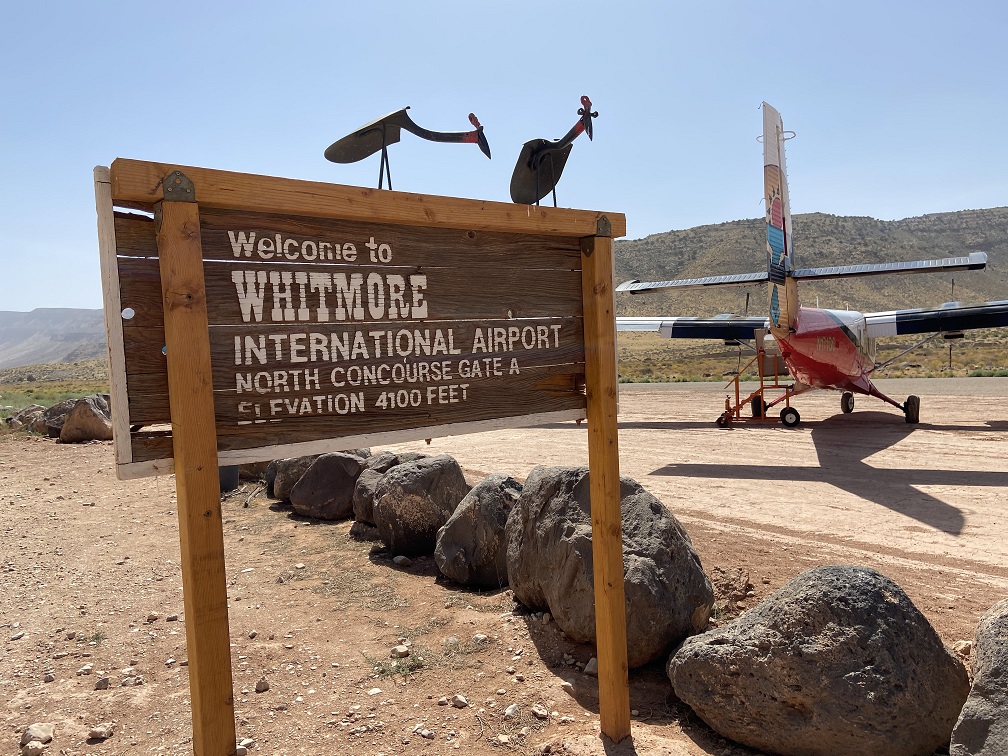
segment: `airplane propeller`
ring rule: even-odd
[[[426,129],[416,124],[407,113],[408,107],[389,114],[360,128],[330,145],[325,151],[325,158],[331,162],[347,164],[359,161],[379,151],[381,155],[378,188],[383,188],[383,181],[387,176],[390,191],[392,186],[387,149],[389,145],[400,142],[402,129],[429,141],[452,143],[475,143],[487,158],[491,158],[491,152],[481,124],[473,112],[467,117],[475,129],[467,132],[439,132]]]
[[[537,204],[544,197],[552,191],[554,206],[557,205],[555,189],[572,148],[573,141],[582,133],[587,133],[589,140],[593,140],[592,119],[597,117],[599,113],[591,111],[592,103],[586,95],[581,97],[582,107],[578,109],[579,119],[569,131],[560,139],[552,141],[541,139],[530,140],[523,145],[511,181],[510,192],[513,202],[520,204]]]

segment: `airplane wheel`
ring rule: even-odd
[[[781,411],[780,416],[782,424],[788,428],[796,427],[800,421],[800,416],[797,410],[792,407],[788,407]]]
[[[920,400],[918,396],[910,395],[904,404],[904,410],[906,423],[911,424],[915,424],[919,423],[919,414]]]
[[[852,392],[843,392],[841,399],[841,408],[843,413],[848,414],[853,412],[854,408],[854,396]]]
[[[757,396],[752,399],[751,404],[752,418],[762,418],[765,414],[766,404],[761,397]]]

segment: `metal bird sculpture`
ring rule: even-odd
[[[383,188],[383,180],[387,177],[389,190],[392,186],[387,147],[400,141],[402,129],[424,139],[437,142],[477,144],[482,152],[490,159],[491,152],[482,127],[475,115],[470,112],[469,121],[476,129],[466,132],[438,132],[425,129],[417,125],[407,113],[408,107],[389,114],[360,128],[330,145],[324,152],[326,160],[337,163],[351,163],[359,161],[379,151],[381,155],[378,189]]]
[[[598,112],[591,112],[592,104],[588,96],[581,96],[582,107],[578,109],[579,120],[575,124],[561,139],[553,141],[542,139],[535,139],[525,143],[519,156],[510,185],[510,192],[513,203],[538,205],[543,197],[552,192],[554,207],[557,203],[555,189],[572,148],[573,142],[581,133],[587,133],[589,140],[593,139],[592,119],[598,116]]]

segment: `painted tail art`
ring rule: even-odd
[[[780,113],[768,103],[763,102],[763,136],[767,247],[768,303],[772,334],[778,339],[796,330],[799,305],[796,282],[789,274],[795,268],[791,217],[784,150],[784,141],[792,136],[794,132],[784,132]]]

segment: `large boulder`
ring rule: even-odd
[[[58,437],[62,443],[79,443],[94,440],[111,440],[113,436],[111,418],[108,405],[100,396],[90,396],[78,400],[70,411],[65,417]]]
[[[389,470],[398,465],[428,457],[425,453],[413,452],[396,453],[385,451],[370,457],[364,461],[364,468],[356,483],[353,498],[353,510],[356,521],[374,525],[373,506],[374,494],[378,484]]]
[[[45,412],[45,407],[37,404],[32,404],[14,413],[6,419],[7,424],[16,429],[20,429],[30,425]]]
[[[430,554],[434,551],[437,532],[443,526],[470,489],[456,460],[448,455],[438,455],[395,466],[385,473],[375,490],[373,505],[374,520],[385,545],[396,555]]]
[[[484,479],[468,493],[442,528],[438,531],[434,556],[437,565],[442,574],[461,584],[488,587],[500,587],[507,584],[507,542],[505,536],[505,527],[512,508],[522,491],[522,485],[511,477],[503,474],[493,474]]]
[[[345,453],[322,454],[311,464],[291,490],[289,497],[294,511],[305,516],[328,520],[347,519],[353,512],[353,497],[355,484],[363,468],[363,460],[356,455]]]
[[[1002,756],[1008,753],[1008,598],[991,608],[981,619],[977,629],[973,651],[973,669],[974,677],[972,688],[953,731],[950,752],[951,756]]]
[[[272,473],[272,496],[277,499],[284,500],[289,500],[291,492],[301,477],[318,457],[320,455],[310,455],[301,457],[281,459],[276,461]],[[267,475],[268,487],[267,492],[269,495],[269,471]]]
[[[582,467],[537,467],[530,473],[508,519],[506,529],[509,584],[517,600],[530,608],[548,610],[566,635],[576,642],[594,643],[596,639],[592,538],[588,468]],[[713,603],[713,591],[687,533],[662,503],[631,478],[620,478],[620,488],[629,667],[638,667],[661,657],[685,637],[705,629]]]
[[[37,432],[43,433],[47,434],[50,438],[59,438],[63,426],[67,416],[79,400],[75,399],[68,399],[57,403],[44,411],[39,419],[32,424],[31,428]]]
[[[384,477],[386,471],[382,471],[372,468],[365,468],[361,473],[356,482],[352,503],[352,507],[355,519],[359,522],[374,525],[373,503],[374,497],[377,486]]]
[[[306,456],[276,460],[268,464],[265,471],[266,490],[267,496],[282,500],[289,500],[293,489],[302,476],[320,455],[308,455]],[[352,455],[362,459],[370,458],[371,453],[369,448],[348,449],[340,453]]]
[[[948,744],[952,728],[970,688],[966,669],[944,645],[931,625],[896,583],[872,569],[849,566],[826,566],[805,571],[754,608],[722,627],[688,639],[668,662],[667,671],[676,695],[722,736],[754,748],[782,755],[883,754],[890,756],[925,756]]]

